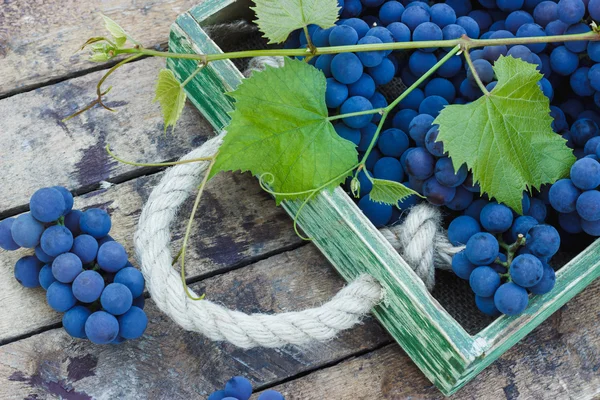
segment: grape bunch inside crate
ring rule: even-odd
[[[325,191],[318,194],[313,201],[307,203],[299,217],[299,224],[343,277],[350,281],[365,273],[374,276],[386,290],[386,301],[373,309],[373,313],[429,379],[446,395],[454,393],[505,352],[600,275],[600,245],[598,240],[561,268],[556,274],[556,286],[549,294],[532,297],[526,311],[517,317],[501,316],[477,332],[467,331],[426,288],[423,283],[383,236],[368,220],[344,191],[339,187],[332,193]],[[210,54],[222,51],[203,27],[244,19],[253,20],[249,0],[208,0],[179,16],[171,30],[169,46],[172,52]],[[230,119],[228,112],[233,111],[233,99],[225,94],[235,89],[244,77],[239,68],[230,60],[212,62],[185,87],[190,100],[219,131],[226,127]],[[167,63],[181,83],[197,69],[197,62],[170,58]],[[300,202],[286,201],[282,204],[291,217],[297,214]]]

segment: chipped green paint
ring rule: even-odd
[[[303,209],[299,222],[301,226],[341,275],[348,281],[363,273],[368,273],[376,277],[387,291],[386,303],[373,308],[373,313],[429,379],[446,395],[453,394],[600,275],[600,242],[596,242],[558,272],[555,289],[547,295],[533,297],[527,312],[519,317],[501,317],[476,335],[470,336],[428,292],[422,282],[379,232],[364,216],[350,198],[339,188],[331,193],[321,193]],[[172,27],[169,46],[172,51],[213,53],[221,51],[202,29],[201,26],[252,17],[248,10],[249,2],[245,0],[207,0],[180,16]],[[213,62],[185,88],[190,99],[218,131],[226,127],[233,102],[225,93],[235,88],[244,77],[231,61]],[[197,67],[193,61],[169,60],[168,65],[182,81]],[[299,208],[298,202],[286,202],[282,205],[292,217]]]

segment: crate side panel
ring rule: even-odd
[[[220,0],[218,1],[204,1],[191,9],[187,12],[202,26],[225,23],[235,20],[241,19],[250,20],[253,15],[250,8],[252,4],[249,0]]]

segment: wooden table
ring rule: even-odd
[[[164,134],[158,105],[151,103],[157,71],[164,65],[164,60],[144,59],[126,66],[108,83],[115,85],[108,104],[120,108],[116,114],[97,109],[64,124],[60,120],[94,98],[95,85],[109,64],[91,64],[77,49],[85,39],[103,32],[99,11],[120,22],[148,47],[164,47],[172,20],[199,0],[109,0],[101,2],[21,0],[0,4],[0,219],[27,211],[28,198],[39,186],[65,185],[76,193],[75,207],[102,206],[112,212],[114,224],[111,234],[132,252],[132,235],[143,203],[163,172],[157,168],[137,168],[117,163],[103,150],[107,144],[123,158],[145,162],[172,160],[204,142],[213,132],[194,108],[187,106],[174,134]],[[216,343],[177,327],[148,300],[146,308],[151,324],[142,339],[121,345],[99,346],[69,337],[61,328],[61,316],[46,306],[43,289],[23,289],[13,277],[13,265],[25,252],[0,252],[0,399],[146,399],[203,399],[233,375],[246,375],[259,391],[271,387],[283,392],[287,399],[437,399],[443,397],[373,319],[333,340],[300,348],[240,350],[226,343]],[[210,299],[249,312],[273,312],[293,310],[319,304],[332,296],[344,283],[312,245],[301,241],[293,232],[290,220],[249,176],[225,175],[215,178],[204,197],[191,242],[188,273],[192,288]],[[600,282],[595,282],[453,397],[461,399],[587,399],[600,397]],[[173,247],[181,245],[187,205],[174,231]],[[113,183],[105,190],[101,181]]]

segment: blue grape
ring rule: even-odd
[[[463,187],[460,186],[455,188],[456,192],[452,200],[446,203],[446,207],[452,210],[459,211],[465,210],[473,201],[474,194]]]
[[[589,0],[588,5],[588,11],[590,15],[593,19],[597,21],[600,20],[600,0]]]
[[[479,222],[480,220],[480,214],[482,209],[489,203],[487,200],[483,199],[476,199],[465,211],[465,215],[467,215],[473,218]]]
[[[329,46],[336,46],[355,45],[359,39],[358,34],[354,28],[348,25],[339,25],[334,27],[331,31],[329,35]]]
[[[492,233],[501,233],[506,231],[511,228],[513,221],[513,215],[511,209],[504,205],[493,202],[487,205],[481,210],[480,221],[482,226],[488,231]]]
[[[494,303],[497,309],[502,313],[506,315],[513,316],[520,314],[525,310],[528,304],[528,295],[525,289],[512,282],[508,282],[500,286],[494,295]]]
[[[25,287],[31,288],[40,287],[39,275],[43,265],[36,257],[32,256],[26,256],[19,259],[16,263],[14,269],[14,273],[16,280],[20,283]]]
[[[596,221],[589,221],[582,219],[580,219],[581,227],[583,231],[589,235],[594,236],[600,236],[600,220]]]
[[[474,100],[480,96],[482,95],[482,93],[478,86],[474,84],[468,79],[464,79],[461,84],[460,86],[460,90],[461,94],[469,100]]]
[[[460,278],[465,280],[469,280],[470,276],[475,268],[477,268],[477,266],[471,263],[467,257],[465,250],[461,250],[461,251],[454,255],[452,259],[452,269],[455,274]]]
[[[69,310],[63,315],[62,320],[63,327],[67,333],[71,336],[76,338],[86,339],[85,328],[85,324],[88,318],[91,314],[91,311],[87,308],[83,306],[75,306]]]
[[[493,22],[491,17],[489,13],[487,11],[483,10],[473,10],[467,15],[476,21],[479,26],[481,32],[487,31]]]
[[[435,118],[429,114],[418,114],[410,123],[408,132],[410,137],[416,142],[418,146],[422,147],[425,143],[425,138],[427,133],[431,128],[433,122]]]
[[[373,79],[376,85],[384,85],[390,82],[394,78],[396,71],[394,63],[388,58],[384,58],[378,66],[372,67],[367,68],[368,73]]]
[[[473,61],[474,67],[479,77],[484,84],[486,84],[494,80],[494,76],[495,74],[492,66],[490,62],[486,60],[481,59]],[[467,71],[467,77],[472,84],[476,83],[473,73],[470,68]]]
[[[444,205],[451,201],[455,197],[456,193],[456,188],[452,187],[448,187],[441,184],[435,177],[431,177],[424,182],[423,189],[423,194],[431,204],[438,205]]]
[[[584,16],[586,9],[585,4],[580,0],[560,0],[558,4],[558,13],[559,19],[563,22],[567,24],[574,24],[580,21]]]
[[[568,124],[564,112],[558,107],[554,106],[550,106],[550,114],[553,119],[552,126],[555,132],[560,132],[564,130],[568,130]],[[600,137],[598,142],[600,144]],[[590,153],[585,152],[589,155]]]
[[[592,138],[587,141],[584,147],[584,153],[587,155],[596,155],[597,157],[597,152],[599,148],[600,142],[600,136],[597,136]]]
[[[7,218],[7,219],[0,221],[0,248],[11,251],[16,250],[20,247],[13,239],[11,231],[11,228],[16,218]]]
[[[533,63],[533,54],[530,49],[522,45],[515,45],[508,50],[507,55],[508,56],[512,56],[513,58],[517,58],[529,63]]]
[[[71,247],[71,252],[78,256],[81,260],[83,264],[88,264],[92,262],[96,258],[99,246],[96,239],[89,235],[84,234],[79,236],[74,239],[72,249]]]
[[[582,53],[586,51],[588,45],[588,41],[573,41],[569,42],[565,42],[566,48],[575,53]],[[585,33],[590,32],[591,28],[587,24],[583,23],[578,23],[568,27],[565,32],[565,34],[574,34]]]
[[[65,204],[65,208],[63,211],[62,215],[65,215],[71,212],[74,202],[73,196],[69,190],[64,187],[60,186],[54,186],[53,188],[59,191],[63,197],[64,202]]]
[[[569,50],[564,46],[554,48],[550,56],[550,64],[553,71],[560,75],[564,76],[568,76],[575,72],[579,65],[579,59],[578,55],[574,53]]]
[[[376,26],[372,28],[366,33],[366,36],[374,36],[378,38],[384,43],[393,43],[394,39],[390,31],[384,27],[378,26]],[[384,53],[387,56],[393,51],[389,50],[385,50]]]
[[[470,17],[466,16],[461,16],[456,19],[456,24],[462,27],[466,31],[468,38],[475,39],[479,38],[480,32],[479,26],[475,20]]]
[[[535,37],[546,36],[544,29],[540,25],[533,23],[528,23],[521,26],[516,33],[516,37]],[[546,48],[547,44],[545,43],[536,43],[534,44],[529,44],[525,45],[533,52],[536,53],[540,53]]]
[[[586,67],[580,67],[571,75],[570,80],[570,84],[572,89],[575,94],[581,97],[590,96],[594,95],[595,91],[590,82],[588,75],[590,69]]]
[[[135,306],[132,306],[127,312],[118,317],[119,327],[119,336],[128,339],[136,339],[142,336],[147,327],[148,319],[145,313],[142,309]]]
[[[13,240],[18,246],[26,248],[34,248],[39,244],[41,236],[44,231],[44,226],[29,213],[27,213],[19,216],[14,220],[11,226],[11,235]]]
[[[400,2],[396,1],[388,1],[382,5],[379,11],[379,17],[381,21],[384,25],[388,25],[392,23],[400,21],[402,15],[405,10],[404,6]]]
[[[576,204],[576,209],[578,213],[583,220],[590,221],[596,221],[600,220],[600,191],[596,190],[590,190],[582,193],[579,197]]]
[[[399,111],[394,117],[392,123],[393,127],[398,129],[404,132],[408,132],[410,123],[418,114],[418,112],[414,110],[410,109],[405,109]]]
[[[111,241],[100,246],[97,256],[97,262],[101,269],[107,272],[116,272],[123,268],[127,263],[127,254],[124,248],[119,242]]]
[[[481,266],[474,269],[470,276],[469,281],[471,288],[476,295],[483,297],[492,297],[501,283],[499,274],[492,268],[488,266]]]
[[[377,148],[373,148],[371,152],[367,158],[365,162],[365,166],[366,166],[368,170],[373,170],[373,169],[375,165],[382,157],[381,153],[379,152]]]
[[[445,99],[449,103],[455,99],[456,95],[456,91],[453,84],[449,80],[442,78],[434,78],[426,85],[425,90],[425,96],[429,97],[434,96],[439,96]]]
[[[563,35],[568,27],[569,25],[559,20],[557,20],[550,22],[545,28],[545,32],[547,36]],[[552,47],[556,46],[556,44],[550,44],[551,48]]]
[[[399,104],[399,108],[402,110],[407,109],[417,111],[421,102],[422,102],[424,98],[424,94],[422,90],[418,88],[415,88],[402,99]]]
[[[357,33],[359,38],[360,38],[364,37],[370,28],[368,24],[361,19],[359,18],[349,18],[340,23],[344,24],[342,25],[347,25],[352,27],[353,28],[354,28]]]
[[[533,12],[534,19],[537,24],[544,28],[551,22],[559,19],[558,12],[558,5],[553,1],[546,0],[548,1],[543,1],[536,6]]]
[[[404,174],[402,166],[398,159],[391,157],[384,157],[378,160],[373,169],[373,174],[375,178],[380,179],[388,180],[398,182],[402,182],[404,179]]]
[[[49,263],[53,261],[55,257],[50,256],[44,252],[40,245],[39,245],[35,247],[35,255],[41,262],[45,263]]]
[[[396,42],[409,42],[411,39],[411,32],[409,28],[403,23],[399,22],[393,22],[386,27],[390,32],[392,34],[393,38]]]
[[[72,286],[73,295],[74,295],[76,299],[84,303],[91,303],[97,300],[101,295],[105,285],[104,280],[98,272],[91,270],[87,270],[80,273],[74,280]]]
[[[520,216],[516,218],[510,230],[510,238],[513,242],[517,240],[519,234],[521,234],[525,237],[528,231],[535,226],[538,225],[539,221],[531,216]]]
[[[409,68],[412,73],[416,76],[420,76],[425,74],[429,70],[437,63],[437,57],[433,53],[429,53],[419,50],[412,52],[409,58]]]
[[[104,288],[100,297],[101,304],[104,310],[114,315],[120,315],[125,313],[131,308],[133,299],[131,291],[124,285],[120,283],[111,283]]]
[[[65,226],[72,232],[73,236],[77,236],[81,233],[80,224],[80,219],[84,212],[77,210],[73,210],[65,216],[64,222]]]
[[[332,77],[331,70],[331,62],[334,56],[333,54],[324,54],[317,57],[316,58],[315,64],[314,64],[316,68],[320,69],[327,78],[328,78]]]
[[[378,140],[378,146],[383,155],[390,157],[394,157],[399,158],[408,149],[409,145],[409,140],[407,135],[401,130],[394,128],[390,128],[382,132]]]
[[[478,309],[485,314],[489,316],[495,317],[501,314],[495,305],[493,296],[487,297],[476,296],[475,297],[475,302]]]
[[[225,394],[224,390],[217,390],[210,395],[207,400],[223,400],[227,397]],[[359,1],[361,0],[356,0]]]
[[[600,62],[600,42],[589,42],[588,45],[587,49],[587,53],[591,60],[597,63]]]
[[[588,71],[588,79],[593,89],[597,91],[600,90],[600,64],[594,64]]]
[[[410,150],[405,159],[406,172],[410,175],[421,180],[426,180],[434,174],[435,164],[435,159],[427,150],[419,147]]]
[[[468,14],[472,9],[471,1],[469,0],[447,0],[446,3],[447,4],[455,10],[457,16],[463,16]]]
[[[411,31],[415,30],[417,26],[425,22],[430,22],[430,13],[422,7],[407,7],[401,17],[401,22],[405,24]]]
[[[498,82],[497,81],[493,81],[486,85],[486,90],[489,90],[487,91],[492,92],[495,87],[496,87]]]
[[[385,57],[385,51],[366,51],[364,52],[357,52],[356,54],[357,56],[365,67],[373,67],[378,66],[382,62]],[[372,36],[365,36],[358,41],[358,45],[375,44],[381,44],[382,42],[378,37]]]
[[[435,95],[433,96],[429,96],[425,98],[422,102],[419,107],[419,114],[427,114],[433,117],[437,117],[444,107],[448,105],[448,101],[440,96]]]
[[[523,25],[527,23],[534,23],[534,18],[527,12],[522,10],[518,10],[510,13],[506,18],[505,25],[505,29],[509,31],[513,34],[516,34],[517,30]]]
[[[489,31],[484,34],[481,38],[491,38],[491,35],[496,32],[501,30],[505,30],[506,29],[505,22],[504,20],[500,20],[496,21],[490,26]]]
[[[576,210],[576,202],[581,192],[572,182],[569,178],[559,180],[551,186],[549,194],[549,201],[553,208],[561,213],[569,213]]]
[[[443,142],[437,141],[439,133],[439,129],[437,125],[430,128],[425,137],[425,146],[430,153],[436,157],[443,157],[445,153],[443,146]]]
[[[371,143],[377,130],[377,126],[373,123],[369,123],[364,127],[360,129],[361,134],[361,138],[358,147],[358,151],[364,152],[367,150]]]
[[[50,264],[46,264],[40,269],[38,277],[39,279],[40,287],[41,285],[44,290],[47,290],[50,285],[54,282],[56,282],[56,278],[54,276],[52,272],[51,266]]]
[[[357,145],[359,144],[361,139],[361,135],[360,130],[351,128],[343,123],[337,123],[333,125],[337,134],[341,137],[352,142]]]
[[[543,1],[541,0],[525,0],[524,5],[525,8],[528,9],[533,9],[539,4]]]
[[[446,4],[442,3],[434,4],[430,9],[431,21],[435,24],[441,28],[443,28],[447,25],[455,23],[457,18],[456,14],[453,8]]]
[[[421,41],[438,41],[443,39],[442,29],[436,24],[432,22],[425,22],[418,25],[413,31],[412,40],[416,42]],[[433,48],[424,48],[420,51],[429,52],[433,52],[437,49],[432,47]]]
[[[66,283],[71,283],[83,270],[81,261],[75,254],[71,253],[63,253],[56,257],[52,264],[52,272],[54,276],[59,282]]]
[[[331,32],[335,27],[324,29],[323,29],[319,27],[313,32],[312,36],[312,40],[313,44],[317,47],[326,47],[330,45],[329,41],[329,37],[331,33]]]
[[[258,400],[285,400],[283,395],[280,393],[274,390],[269,389],[263,392],[259,395]]]
[[[384,108],[388,105],[387,101],[385,97],[381,92],[376,91],[374,95],[368,99],[371,104],[372,104],[373,108]],[[381,120],[381,114],[377,113],[373,115],[372,122],[377,123]]]
[[[366,197],[361,198],[358,204],[358,206],[368,219],[372,222],[375,227],[381,227],[386,225],[390,220],[392,216],[392,207],[388,205],[372,201],[369,196],[364,196]]]
[[[353,53],[341,53],[336,55],[335,55],[331,62],[331,72],[333,77],[339,82],[345,84],[351,84],[359,80],[363,73],[363,65],[359,58]]]
[[[75,305],[77,301],[72,292],[71,285],[63,283],[56,281],[49,286],[47,290],[46,296],[48,305],[56,311],[59,312],[65,312],[71,308]]]
[[[252,387],[251,382],[247,379],[243,377],[239,376],[235,376],[226,383],[224,391],[225,395],[233,397],[240,400],[248,400],[252,393]]]
[[[524,3],[524,0],[496,0],[496,4],[500,10],[507,12],[509,12],[517,10],[522,8]]]
[[[51,257],[55,257],[70,250],[73,245],[73,236],[71,231],[64,226],[59,225],[55,225],[47,228],[43,233],[40,240],[40,245],[45,254]]]
[[[114,241],[114,239],[109,235],[106,236],[101,238],[97,240],[98,242],[98,246],[100,247],[105,243],[112,241]]]
[[[325,96],[325,101],[328,108],[336,108],[340,106],[347,100],[349,92],[348,86],[339,82],[333,78],[327,78],[326,83],[327,81]]]
[[[133,308],[133,306],[137,307],[141,309],[144,309],[145,304],[145,300],[144,296],[140,296],[138,297],[133,299],[132,306]]]
[[[128,287],[131,292],[133,297],[136,298],[142,295],[145,281],[143,276],[140,271],[135,268],[131,266],[127,266],[119,271],[115,276],[113,282],[122,284]]]
[[[525,248],[532,254],[538,257],[551,257],[558,252],[560,245],[560,236],[555,228],[550,225],[537,225],[529,230],[526,236],[526,243]]]
[[[585,118],[581,118],[576,120],[571,127],[571,136],[574,143],[579,147],[583,147],[587,141],[594,137],[599,135],[599,129],[597,124],[591,119]]]
[[[543,264],[538,258],[533,255],[527,254],[521,254],[514,259],[510,267],[510,275],[514,283],[522,287],[528,288],[537,284],[542,278],[544,270]]]
[[[47,223],[55,221],[65,212],[66,206],[63,195],[56,188],[43,188],[36,191],[32,196],[30,200],[30,211],[32,216],[39,221]]]
[[[545,204],[544,204],[542,200],[536,198],[532,198],[530,207],[529,212],[526,214],[536,219],[539,223],[543,223],[545,221],[547,214],[547,208]]]
[[[455,172],[453,164],[450,158],[444,157],[437,160],[434,174],[439,183],[445,186],[452,187],[456,187],[461,185],[465,180],[467,176],[468,172],[466,165],[464,164]]]
[[[453,245],[457,246],[466,244],[468,240],[472,236],[476,233],[481,232],[481,228],[477,220],[468,216],[464,215],[456,218],[451,222],[448,228],[448,238]]]
[[[479,193],[480,191],[480,185],[476,182],[474,182],[473,174],[469,173],[463,184],[463,187],[467,190],[473,193]]]
[[[543,275],[540,281],[535,285],[528,288],[529,291],[534,294],[545,294],[551,291],[554,287],[556,278],[554,269],[547,264],[544,264],[543,269]]]
[[[594,159],[588,158],[584,158],[575,162],[572,166],[570,172],[570,178],[573,184],[578,188],[582,190],[587,190],[594,189],[600,185],[600,163]]]
[[[413,194],[409,196],[398,202],[397,207],[400,210],[405,210],[417,204],[419,200],[418,196]],[[404,182],[403,185],[408,188],[411,189],[416,190],[410,182]]]
[[[107,344],[113,341],[117,336],[119,332],[119,324],[117,319],[112,315],[104,311],[96,311],[88,317],[85,323],[85,334],[90,341],[95,344]]]
[[[483,55],[486,60],[492,62],[498,59],[502,55],[506,55],[508,50],[507,45],[498,45],[494,46],[488,46],[484,47],[483,51]],[[499,30],[490,35],[490,39],[498,39],[513,38],[514,36],[512,33],[506,30]]]
[[[590,119],[596,123],[597,125],[600,124],[600,114],[590,109],[589,109],[582,112],[578,115],[576,119]]]
[[[96,208],[92,208],[84,211],[79,220],[81,232],[86,233],[97,239],[104,237],[109,233],[111,226],[111,220],[109,215],[104,210]]]
[[[498,256],[499,250],[499,244],[495,237],[489,233],[485,232],[475,233],[467,242],[466,247],[466,255],[470,262],[476,265],[481,266],[488,265],[494,262]]]

